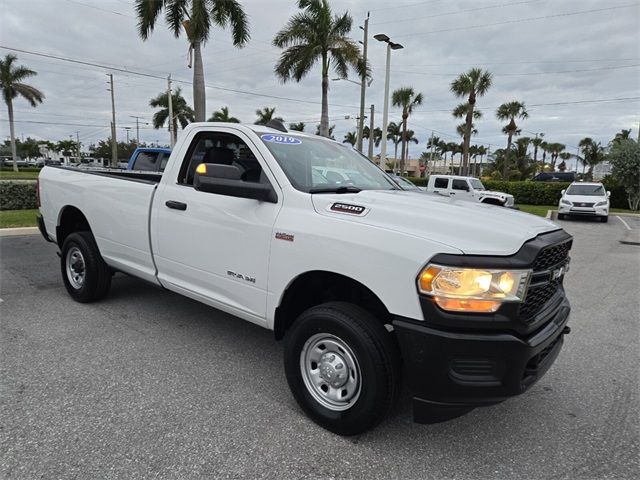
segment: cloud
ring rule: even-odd
[[[476,123],[480,133],[472,140],[497,147],[507,143],[493,112],[501,102],[518,99],[530,106],[530,118],[521,123],[525,135],[544,131],[546,139],[574,146],[585,135],[605,143],[621,128],[637,128],[639,100],[565,105],[541,105],[576,101],[639,97],[639,5],[559,17],[555,15],[626,5],[623,0],[613,5],[594,0],[576,1],[469,0],[420,2],[407,0],[398,5],[380,0],[331,2],[335,12],[351,11],[354,17],[353,37],[361,40],[360,26],[370,8],[370,35],[383,32],[406,47],[392,52],[391,89],[408,84],[425,95],[425,102],[408,121],[422,143],[410,146],[412,157],[424,150],[432,130],[449,141],[461,141],[454,131],[458,122],[449,112],[459,101],[449,91],[450,82],[460,73],[476,65],[494,72],[494,86],[478,103],[485,117]],[[118,127],[134,127],[133,115],[143,117],[141,141],[167,143],[168,134],[145,125],[154,115],[148,100],[166,88],[165,78],[169,73],[191,103],[190,81],[193,72],[187,68],[187,44],[184,37],[176,39],[161,22],[146,42],[138,38],[133,0],[3,0],[3,14],[0,20],[0,45],[61,56],[157,75],[162,79],[114,71]],[[243,1],[251,22],[252,39],[246,49],[233,48],[229,33],[217,28],[203,50],[207,87],[207,114],[228,105],[232,115],[253,123],[256,109],[271,105],[288,121],[306,121],[312,131],[320,116],[320,75],[318,67],[300,83],[281,84],[272,73],[280,51],[269,44],[274,35],[297,9],[294,0]],[[19,62],[39,72],[30,82],[45,92],[46,102],[34,110],[19,99],[16,103],[16,133],[57,141],[79,130],[82,143],[87,144],[108,137],[111,108],[106,81],[109,70],[18,53]],[[359,108],[359,88],[350,82],[330,82],[330,115],[338,141],[355,126]],[[375,104],[377,125],[381,124],[386,46],[369,38],[369,56],[375,80],[367,92],[366,105]],[[0,136],[9,135],[4,109],[0,121]],[[399,121],[400,111],[392,106],[389,120]],[[236,93],[224,89],[241,90],[263,96]],[[550,18],[521,22],[517,20],[545,16]],[[118,136],[124,139],[125,131],[119,128]]]

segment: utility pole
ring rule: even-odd
[[[172,94],[171,79],[171,75],[169,75],[167,81],[168,79],[168,87],[167,91],[168,99],[168,109],[169,113],[168,117],[169,125],[170,141],[170,145],[172,149],[175,145],[175,134],[173,126],[174,126],[173,117]]]
[[[113,74],[106,74],[110,79],[110,86],[112,109],[111,136],[112,152],[111,167],[116,168],[118,164],[117,144],[116,137],[116,131],[115,108],[114,86],[113,79]]]
[[[76,132],[77,156],[79,160],[81,156],[80,149],[81,151],[81,145],[79,139],[79,131],[76,131]]]
[[[433,144],[434,137],[434,133],[432,130],[431,134],[430,147],[430,160],[431,164],[434,164],[434,142]],[[426,172],[427,170],[427,174],[429,174],[429,169],[427,166]]]
[[[135,118],[136,120],[136,142],[138,146],[140,144],[139,131],[139,119],[143,117],[135,116],[130,116],[130,118]]]
[[[370,130],[369,137],[368,152],[368,156],[371,162],[374,162],[373,153],[373,149],[375,141],[374,134],[374,106],[375,105],[371,104],[370,109]]]
[[[357,150],[362,152],[363,148],[363,138],[365,101],[367,82],[367,78],[366,69],[361,78],[360,114],[357,137]],[[364,27],[359,27],[364,30],[363,49],[363,57],[366,67],[367,63],[367,56],[368,34],[368,26],[370,13],[368,12],[364,23]]]

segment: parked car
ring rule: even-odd
[[[113,271],[124,272],[274,331],[275,339],[284,339],[284,371],[294,398],[314,421],[337,434],[353,435],[371,428],[388,415],[400,393],[402,375],[411,391],[415,421],[439,421],[458,416],[478,406],[494,404],[526,391],[551,368],[562,346],[571,309],[562,284],[573,238],[557,225],[545,219],[507,209],[404,191],[386,174],[357,152],[327,138],[262,126],[207,122],[189,124],[181,134],[163,172],[81,170],[64,167],[45,167],[38,177],[39,227],[45,239],[58,243],[62,280],[71,298],[81,303],[102,300],[109,292]],[[321,175],[321,171],[357,172],[352,181]],[[253,382],[252,376],[230,381]]]
[[[558,182],[572,182],[576,181],[576,174],[573,172],[541,172],[536,175],[532,180],[533,181]]]
[[[455,197],[456,199],[473,201],[481,203],[496,205],[514,208],[514,197],[507,193],[491,191],[486,190],[486,189],[480,180],[474,177],[469,177],[449,175],[440,175],[434,174],[429,177],[427,188],[427,192],[439,194],[445,196]]]
[[[137,147],[131,156],[126,167],[129,170],[133,170],[157,172],[163,172],[171,153],[171,149],[163,148]]]
[[[573,182],[566,190],[562,190],[558,210],[558,219],[564,219],[568,216],[597,217],[602,222],[607,222],[609,213],[610,204],[609,200],[610,192],[606,191],[602,183]]]

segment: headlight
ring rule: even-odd
[[[562,204],[564,204],[570,206],[573,204],[569,201],[564,199],[561,199],[560,202]]]
[[[421,273],[418,280],[420,292],[432,296],[437,305],[445,310],[471,312],[495,312],[504,301],[523,301],[529,278],[529,271],[460,268],[437,265],[428,265]]]
[[[606,201],[602,201],[597,203],[596,202],[595,207],[605,206],[609,203]]]

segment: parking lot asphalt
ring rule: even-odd
[[[37,236],[0,238],[0,478],[412,478],[503,479],[639,478],[639,376],[640,246],[619,244],[622,222],[600,223],[582,220],[557,222],[575,236],[571,267],[565,282],[572,305],[571,332],[552,370],[526,393],[494,407],[478,409],[458,419],[435,425],[413,424],[407,393],[390,418],[371,432],[352,438],[341,438],[318,427],[303,415],[289,392],[282,367],[282,344],[274,341],[272,333],[198,303],[119,274],[114,279],[111,295],[99,304],[77,304],[70,299],[61,282],[56,247]]]

